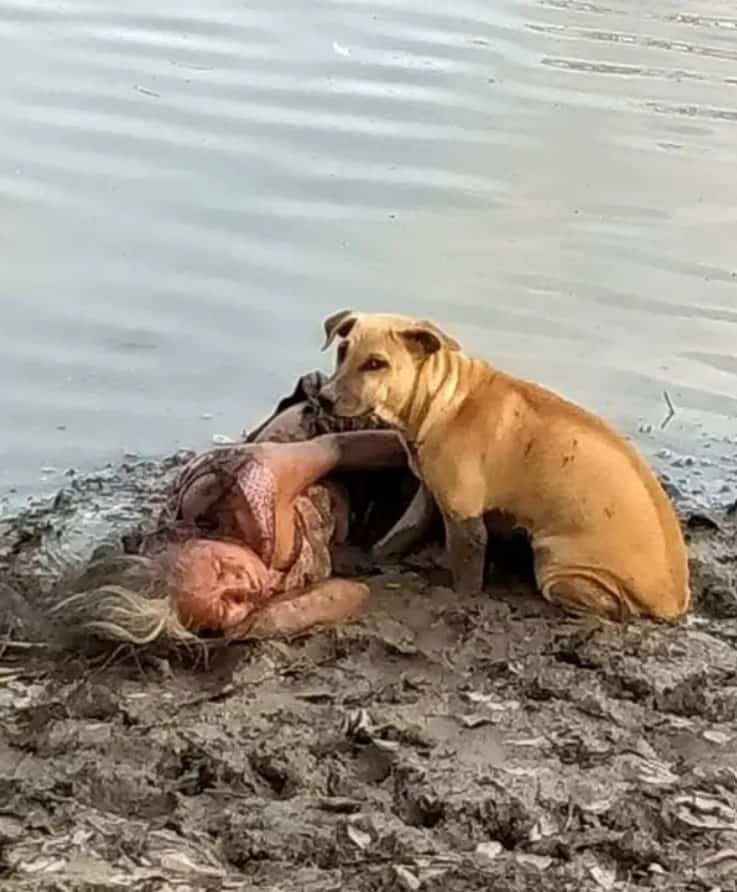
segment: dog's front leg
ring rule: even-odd
[[[475,594],[480,592],[483,587],[488,534],[483,517],[471,518],[464,518],[444,516],[447,549],[454,590],[459,594]]]

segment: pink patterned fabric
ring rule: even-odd
[[[314,484],[295,499],[294,507],[295,543],[285,571],[271,567],[275,546],[277,482],[270,468],[256,457],[252,446],[234,445],[211,450],[195,458],[182,470],[156,530],[143,544],[147,553],[158,552],[175,543],[184,543],[194,538],[209,539],[246,546],[252,554],[244,551],[243,561],[261,560],[267,575],[250,571],[248,578],[266,581],[266,591],[253,592],[255,599],[260,600],[278,593],[300,589],[329,578],[333,572],[330,548],[336,529],[333,490],[327,484]]]
[[[335,516],[329,491],[325,485],[316,484],[308,488],[306,492],[298,497],[295,504],[295,518],[298,535],[294,559],[280,582],[280,591],[297,590],[331,577],[332,565],[330,546],[335,534]]]

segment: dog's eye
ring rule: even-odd
[[[348,342],[343,342],[338,346],[337,356],[337,360],[339,364],[343,362],[347,354],[348,350]]]
[[[360,367],[360,371],[376,371],[388,367],[388,362],[383,358],[376,356],[371,356]]]

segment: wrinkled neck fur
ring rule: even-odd
[[[431,418],[434,423],[441,417],[448,418],[457,412],[485,366],[481,363],[457,351],[440,350],[423,361],[418,369],[413,388],[401,412],[405,437],[410,444],[419,445],[427,434]]]

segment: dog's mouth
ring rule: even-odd
[[[342,411],[337,407],[333,410],[337,417],[348,418],[356,420],[362,420],[367,421],[376,417],[372,410],[357,410],[353,411],[349,410]]]
[[[334,406],[328,414],[332,416],[336,421],[343,422],[344,425],[357,429],[390,429],[390,425],[383,420],[374,410],[367,410],[352,412],[349,410],[345,411],[341,410],[338,406]]]
[[[346,419],[350,419],[356,421],[369,421],[373,418],[378,419],[373,410],[368,410],[347,406],[338,398],[329,408],[325,406],[323,407],[326,412],[337,418]]]

